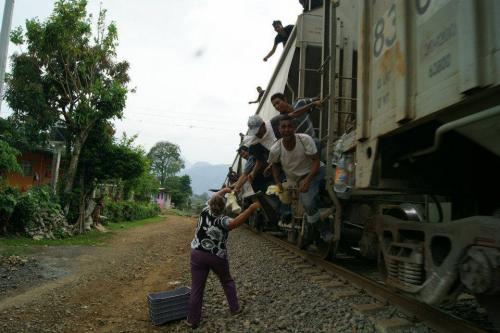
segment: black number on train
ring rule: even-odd
[[[385,27],[385,17],[380,17],[375,26],[374,33],[374,43],[373,48],[374,52],[374,56],[377,57],[381,54],[384,48],[384,44],[388,49],[393,45],[396,39],[396,5],[392,4],[387,15],[388,20],[389,19],[392,26],[393,32],[392,36],[386,38],[384,33]]]
[[[420,15],[422,15],[426,12],[430,5],[431,1],[432,0],[415,0],[416,7],[417,13]]]

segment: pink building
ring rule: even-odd
[[[165,209],[169,209],[172,208],[171,201],[171,194],[167,192],[165,188],[159,188],[158,194],[156,196],[155,200],[161,210]]]

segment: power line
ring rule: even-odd
[[[180,120],[195,121],[200,121],[205,123],[209,123],[218,124],[223,123],[233,125],[235,125],[235,122],[228,121],[227,119],[215,119],[212,117],[208,118],[210,116],[206,116],[204,117],[208,117],[205,119],[198,116],[196,118],[190,117],[186,118],[184,117],[177,117],[179,116],[183,116],[184,114],[185,113],[178,114],[180,113],[175,113],[177,119],[182,118],[184,118]],[[175,117],[163,115],[138,112],[134,112],[130,114],[128,114],[134,116],[139,115],[143,115],[149,117],[153,117],[167,119],[171,119]]]
[[[144,122],[157,124],[164,125],[168,127],[172,126],[173,127],[183,127],[188,128],[203,129],[215,131],[226,132],[230,132],[235,133],[234,128],[230,129],[226,128],[206,127],[193,124],[184,124],[167,122],[150,121],[142,119],[135,119],[125,118],[127,119],[140,122]]]

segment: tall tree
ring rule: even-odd
[[[180,171],[184,166],[184,162],[181,158],[180,148],[178,145],[165,141],[160,141],[155,144],[148,153],[148,157],[151,162],[151,170],[156,176],[162,186],[166,186],[168,177],[172,177]]]
[[[117,31],[115,23],[105,24],[105,10],[100,11],[97,20],[96,31],[92,32],[92,18],[86,12],[87,0],[57,0],[53,12],[46,21],[41,22],[37,19],[26,20],[26,33],[20,28],[14,30],[10,37],[13,43],[27,46],[26,51],[16,54],[12,58],[11,72],[7,81],[6,99],[14,112],[13,116],[17,121],[25,124],[25,128],[40,132],[49,132],[51,128],[58,124],[66,127],[69,137],[67,137],[67,150],[69,154],[69,162],[64,173],[63,193],[68,195],[72,190],[81,152],[91,130],[99,123],[116,118],[121,118],[127,95],[129,78],[128,74],[129,64],[124,61],[116,61]]]

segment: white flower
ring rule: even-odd
[[[191,244],[191,248],[196,249],[199,245],[199,241],[197,237],[196,237],[192,240]]]
[[[223,235],[222,231],[218,228],[214,226],[210,226],[207,231],[207,235],[212,239],[217,241],[221,241],[223,237]]]
[[[225,258],[227,254],[227,251],[224,249],[219,249],[216,255],[222,258]]]
[[[215,246],[214,242],[212,240],[208,239],[203,239],[201,242],[201,246],[206,250],[210,250],[214,248]]]

